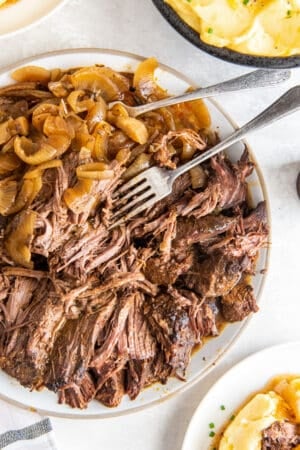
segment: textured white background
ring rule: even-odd
[[[299,316],[300,312],[300,201],[296,195],[295,184],[296,176],[300,169],[300,112],[249,138],[265,178],[271,202],[273,228],[271,266],[259,313],[255,315],[243,335],[223,360],[207,378],[185,393],[149,410],[125,417],[98,421],[74,421],[58,419],[52,421],[60,450],[179,450],[189,421],[201,398],[217,378],[235,363],[250,354],[269,345],[292,340],[300,340]],[[238,75],[250,69],[229,64],[206,55],[187,42],[170,27],[155,9],[150,0],[72,0],[41,24],[24,33],[1,40],[0,65],[3,66],[29,56],[46,51],[74,47],[98,47],[123,50],[147,56],[155,56],[161,61],[183,72],[201,86]],[[220,101],[237,123],[242,124],[261,110],[283,92],[287,86],[236,95],[225,95]],[[294,70],[291,85],[300,83],[300,69]]]

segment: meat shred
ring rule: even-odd
[[[109,94],[132,105],[143,103],[143,89],[132,85],[132,77],[102,67],[101,76],[109,79],[103,92],[85,87],[73,108],[83,108],[76,115],[70,105],[70,95],[80,84],[87,85],[92,74],[100,70],[100,65],[79,73],[75,70],[49,74],[50,83],[21,83],[0,92],[0,109],[3,120],[15,120],[21,116],[30,122],[29,138],[40,139],[47,122],[44,114],[36,126],[32,116],[38,107],[48,108],[47,131],[49,135],[54,114],[56,123],[68,125],[58,131],[69,133],[70,144],[66,151],[56,156],[57,166],[39,170],[42,186],[38,193],[23,205],[23,211],[35,218],[33,231],[24,237],[20,231],[20,246],[32,257],[23,265],[11,249],[15,245],[8,238],[22,218],[20,210],[0,216],[0,367],[23,385],[32,389],[47,388],[57,393],[59,402],[75,408],[85,408],[93,398],[110,407],[118,406],[125,394],[134,400],[144,388],[156,382],[166,383],[171,376],[184,380],[194,346],[201,344],[204,337],[217,335],[220,322],[242,320],[257,308],[249,280],[260,248],[267,245],[268,233],[265,204],[261,203],[253,211],[247,200],[247,177],[254,168],[246,152],[235,165],[224,155],[217,156],[203,165],[205,185],[194,189],[188,173],[178,179],[170,196],[157,203],[153,208],[124,226],[111,229],[112,221],[113,195],[122,181],[122,175],[143,152],[148,163],[173,168],[183,163],[189,152],[191,156],[206,148],[209,132],[201,126],[201,118],[197,114],[197,101],[186,117],[188,109],[179,106],[146,114],[140,120],[140,125],[149,135],[147,143],[137,142],[140,138],[133,133],[126,134],[127,127],[107,113],[106,122],[85,109],[91,103],[99,109],[103,101],[110,101]],[[36,167],[12,158],[16,167],[8,175],[0,170],[0,183],[10,177],[18,183],[19,195],[22,190],[23,177]],[[103,164],[105,175],[84,184],[78,175],[78,166],[89,168],[89,164]],[[7,152],[13,152],[15,133],[0,149],[1,158],[4,145]],[[153,80],[151,99],[162,98],[163,89],[156,89]],[[92,144],[102,151],[98,161],[90,148]],[[101,121],[96,136],[93,132],[94,121]],[[104,131],[104,125],[109,128],[108,135]]]

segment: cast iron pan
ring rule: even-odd
[[[225,48],[221,48],[209,45],[205,43],[200,39],[199,34],[187,25],[177,14],[173,9],[162,0],[152,0],[154,4],[166,20],[185,38],[195,46],[211,55],[232,63],[243,65],[265,68],[272,68],[276,69],[291,68],[300,66],[300,56],[278,57],[269,57],[255,56],[244,54]]]

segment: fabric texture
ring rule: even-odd
[[[0,449],[15,450],[58,450],[54,438],[51,423],[49,418],[42,417],[40,414],[28,410],[24,410],[0,400]]]

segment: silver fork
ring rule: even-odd
[[[271,124],[289,114],[300,109],[300,85],[289,90],[269,107],[249,122],[212,148],[174,170],[171,170],[155,167],[150,168],[136,176],[121,186],[114,195],[113,202],[113,208],[112,227],[119,225],[147,209],[151,207],[157,202],[167,196],[172,192],[172,186],[174,182],[179,176],[212,157],[233,144],[243,139],[245,135]]]
[[[198,99],[210,97],[220,94],[225,93],[256,88],[263,87],[269,87],[277,85],[289,79],[291,74],[290,70],[267,70],[262,69],[251,72],[244,75],[218,84],[203,88],[197,89],[191,92],[182,95],[170,97],[162,100],[133,107],[127,105],[120,101],[110,102],[107,108],[111,109],[115,105],[119,104],[123,106],[131,117],[136,117],[147,112],[160,108]]]

